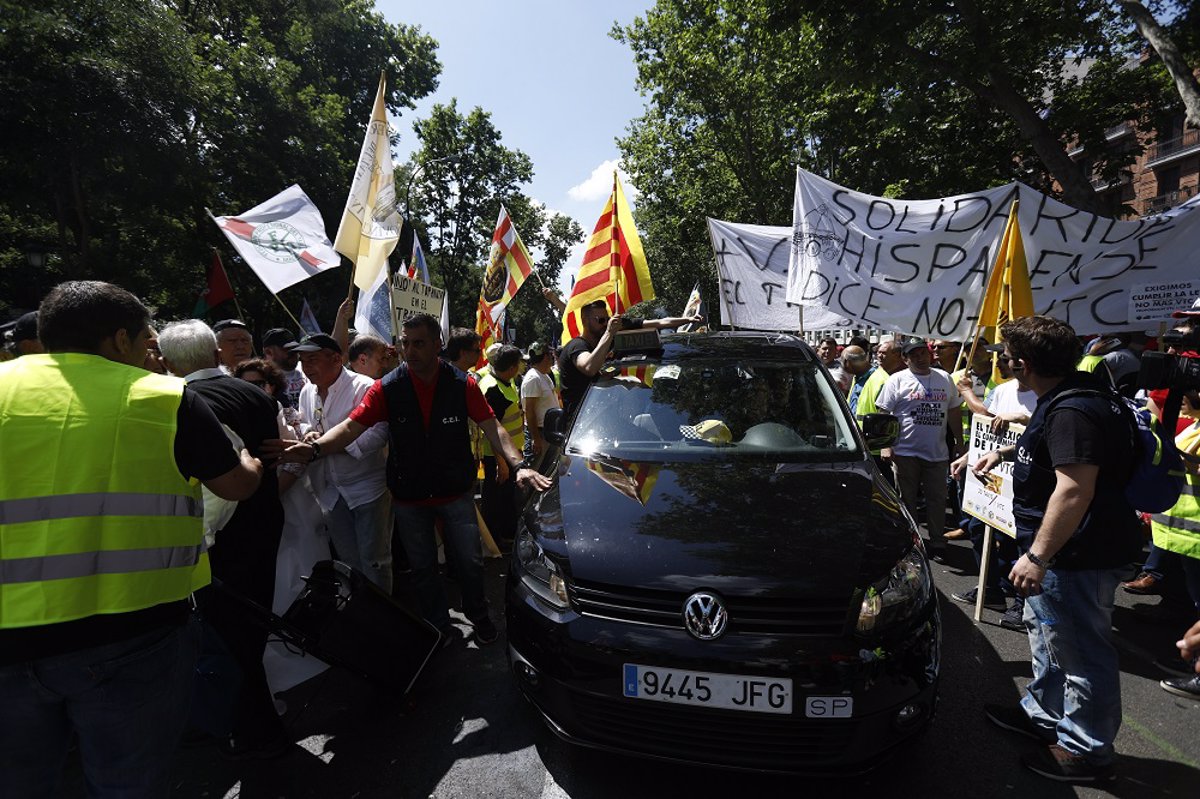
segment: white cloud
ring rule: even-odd
[[[604,200],[609,196],[612,190],[612,179],[613,169],[617,170],[628,200],[633,201],[637,195],[637,191],[631,184],[629,176],[621,166],[618,159],[612,159],[604,162],[597,166],[586,180],[581,183],[570,188],[567,193],[571,200],[582,202],[592,202]]]

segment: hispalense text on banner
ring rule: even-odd
[[[436,320],[440,320],[445,299],[445,290],[398,274],[394,279],[392,293],[393,303],[396,310],[397,322],[402,324],[405,320],[422,313],[429,314]]]
[[[962,505],[963,511],[1011,537],[1016,535],[1012,506],[1013,494],[1013,462],[1003,462],[981,478],[975,475],[970,468],[966,469]],[[974,464],[989,452],[1016,442],[1025,429],[1023,425],[1009,424],[1004,432],[998,434],[991,431],[992,417],[973,415],[971,425],[968,459],[968,467]]]

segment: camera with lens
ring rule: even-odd
[[[1137,383],[1139,388],[1156,389],[1178,389],[1182,392],[1200,390],[1200,358],[1157,352],[1143,352]],[[1200,329],[1195,326],[1174,328],[1164,334],[1161,340],[1164,346],[1179,351],[1200,351]]]

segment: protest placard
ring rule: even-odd
[[[423,312],[437,319],[441,318],[443,305],[445,301],[445,290],[413,279],[403,275],[397,275],[394,279],[392,293],[393,304],[396,310],[396,320],[400,325],[407,319]]]
[[[1016,534],[1012,508],[1013,493],[1012,462],[1003,462],[981,479],[968,468],[966,472],[962,504],[963,511],[1011,537]],[[1004,432],[998,434],[991,432],[991,417],[973,415],[971,425],[968,460],[968,465],[973,465],[987,453],[1004,446],[1015,443],[1024,431],[1024,425],[1010,424]]]

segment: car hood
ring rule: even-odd
[[[829,464],[725,463],[650,463],[563,456],[556,484],[533,504],[527,521],[538,533],[546,550],[562,562],[574,581],[669,591],[715,590],[729,595],[790,598],[845,596],[884,577],[912,542],[912,529],[895,496],[873,468],[862,462]]]

